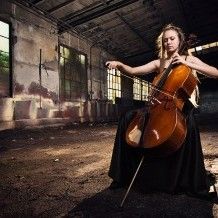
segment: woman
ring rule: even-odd
[[[136,178],[134,187],[139,187],[140,190],[147,193],[157,191],[171,193],[184,193],[200,197],[209,197],[209,191],[210,183],[205,169],[203,155],[201,145],[199,132],[193,115],[196,104],[195,98],[190,98],[185,104],[183,108],[183,112],[186,117],[187,129],[187,133],[186,138],[182,146],[175,152],[166,158],[150,158],[145,148],[133,148],[127,144],[124,136],[127,128],[135,113],[135,111],[128,111],[125,115],[121,116],[118,127],[109,172],[109,176],[114,180],[109,188],[113,189],[129,185],[143,154],[145,159]],[[180,51],[184,44],[184,35],[179,27],[171,25],[167,25],[163,30],[158,39],[159,51],[159,59],[150,62],[142,66],[136,67],[131,67],[118,61],[110,61],[106,62],[106,66],[110,69],[113,68],[130,75],[144,75],[153,72],[161,73],[168,67],[170,63],[175,64],[182,64],[186,65],[192,69],[192,72],[197,71],[210,77],[218,78],[218,71],[215,67],[208,65],[197,58],[193,56],[188,56],[187,50],[182,52]]]

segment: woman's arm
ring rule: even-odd
[[[217,78],[218,78],[218,69],[205,63],[196,57],[192,56],[190,56],[190,61],[187,61],[187,65],[191,68],[196,70],[197,71],[210,77]]]
[[[205,63],[196,57],[192,56],[188,56],[186,60],[184,60],[184,58],[178,55],[178,53],[174,55],[173,60],[173,64],[176,64],[180,63],[184,64],[197,71],[200,73],[204,74],[210,77],[217,78],[218,78],[218,69]]]
[[[147,74],[153,72],[158,71],[160,67],[160,60],[154,60],[144,65],[136,67],[131,67],[122,63],[123,62],[115,61],[108,61],[106,62],[106,66],[110,69],[117,69],[127,74],[134,75],[140,75]]]

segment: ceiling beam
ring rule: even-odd
[[[101,28],[103,30],[107,30],[107,31],[115,29],[124,25],[125,25],[125,23],[121,21],[121,23],[117,23],[116,25],[113,25],[109,27],[105,27],[105,25],[111,22],[113,22],[120,18],[117,16],[113,17],[111,17],[111,18],[104,21],[103,22],[95,23],[95,25],[90,25],[90,27],[86,28],[83,29],[85,30],[80,29],[80,25],[78,30],[83,34],[86,34],[88,32],[93,31],[98,28]],[[151,13],[147,13],[146,16],[146,20],[153,20],[157,17],[155,15]],[[149,31],[153,26],[155,24],[152,24],[152,27],[150,27],[146,26],[145,21],[143,20],[140,22],[144,24],[140,25],[137,25],[137,29],[142,28],[142,27],[149,28]],[[128,13],[122,14],[122,16],[127,16],[134,12],[139,10],[139,8],[136,9],[138,10],[132,10]],[[137,24],[139,23],[136,19],[131,22],[132,23],[136,22]],[[140,9],[143,9],[141,6]]]
[[[117,12],[116,13],[116,14],[122,21],[123,22],[127,25],[125,26],[128,26],[129,29],[143,41],[145,45],[149,47],[151,49],[149,42],[145,39],[145,37],[140,34],[126,19],[121,15]]]
[[[67,1],[62,3],[57,5],[57,6],[54,7],[46,11],[49,13],[53,13],[58,10],[74,2],[76,0],[69,0]]]
[[[108,19],[103,21],[104,22],[100,22],[96,23],[96,25],[92,26],[88,28],[84,28],[86,29],[80,32],[85,33],[87,33],[85,32],[91,31],[97,27],[95,26],[97,25],[98,27],[103,26],[109,23],[113,22],[117,19],[118,19],[117,15],[116,17],[112,17]],[[128,13],[123,14],[123,16],[132,14],[132,13],[140,11],[138,10],[142,10],[144,9],[140,6],[141,7],[138,7],[127,12]],[[109,29],[113,29],[113,25],[112,27],[107,28],[107,30]],[[116,28],[116,25],[115,26]]]
[[[107,4],[101,2],[101,3],[97,5],[86,7],[85,10],[81,10],[76,13],[71,13],[73,14],[68,15],[61,19],[62,21],[67,22],[70,26],[74,27],[78,25],[80,25],[86,22],[94,19],[106,14],[114,11],[120,8],[124,7],[128,5],[136,2],[140,0],[121,0],[117,1],[113,0],[111,0],[107,2]],[[60,32],[62,32],[68,30],[68,28],[67,26],[64,30],[60,28]]]
[[[104,22],[96,24],[96,25],[87,29],[82,31],[79,28],[78,31],[80,32],[90,39],[92,40],[92,38],[96,37],[101,38],[101,34],[106,31],[109,32],[110,30],[114,30],[113,31],[111,34],[111,32],[109,33],[110,35],[116,32],[115,28],[122,28],[122,26],[127,25],[117,16],[115,17],[113,17],[108,20],[105,21],[106,23],[117,19],[121,20],[120,23],[117,24],[108,28],[103,28],[103,26]],[[159,28],[157,28],[157,22],[152,24],[148,26],[146,26],[144,20],[142,25],[137,26],[137,32],[138,31],[139,31],[138,29],[143,28],[145,29],[144,34],[145,35],[147,36],[150,35],[150,31],[154,31],[154,27],[153,29],[154,25],[159,32]],[[130,44],[131,44],[132,41],[137,41],[138,39],[138,38],[130,41],[122,37],[122,41],[124,41],[125,43],[122,42],[122,46],[124,46]],[[151,18],[155,19],[156,16],[153,16],[152,12],[151,14],[146,14],[146,19],[148,19],[152,20]],[[139,8],[136,9],[138,10],[131,10],[131,12],[134,12],[139,10]],[[126,16],[130,15],[127,13],[125,13]],[[121,15],[124,16],[124,14]],[[132,21],[135,22],[135,21],[136,20]],[[143,34],[142,32],[141,36]],[[142,9],[144,9],[143,7]],[[93,32],[90,32],[91,31]]]
[[[34,0],[30,2],[33,4],[38,4],[44,2],[44,0]]]
[[[103,4],[102,1],[97,1],[93,3],[86,7],[82,8],[82,9],[75,12],[73,12],[61,18],[61,20],[65,21],[69,21],[69,23],[71,19],[81,16],[89,12],[99,8],[99,7],[104,6],[104,2]],[[109,5],[111,1],[112,1],[114,0],[110,0],[108,3]]]

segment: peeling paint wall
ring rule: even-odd
[[[60,118],[64,119],[68,118],[72,122],[85,122],[106,121],[115,120],[118,114],[116,105],[112,105],[112,103],[107,101],[107,71],[104,65],[107,60],[115,59],[106,52],[96,47],[86,40],[75,34],[65,33],[61,35],[57,34],[56,24],[46,20],[39,16],[19,6],[0,0],[1,5],[3,6],[0,10],[0,18],[6,20],[12,24],[12,36],[13,40],[12,47],[12,64],[13,92],[12,98],[0,99],[0,121],[11,121],[32,120],[46,118]],[[87,55],[87,81],[88,91],[87,89],[88,98],[75,101],[60,101],[60,75],[58,59],[59,59],[58,48],[61,44],[67,46]],[[40,64],[40,48],[41,50],[41,81],[39,68]]]
[[[15,98],[23,99],[35,99],[39,105],[40,95],[45,99],[49,99],[51,106],[56,105],[58,98],[59,86],[58,63],[58,55],[57,51],[58,45],[58,37],[50,31],[53,28],[51,24],[47,23],[46,22],[18,7],[16,7],[15,14],[16,19],[14,22],[14,36],[16,40],[13,47],[14,77],[14,94]],[[39,75],[40,53],[40,48],[42,52],[41,64],[43,64],[41,73],[41,88],[39,82]],[[47,66],[47,69],[43,68],[43,66],[49,65],[49,64],[53,66]]]
[[[52,113],[51,111],[58,110],[59,88],[58,56],[58,36],[54,32],[54,24],[47,22],[33,14],[28,12],[22,8],[15,6],[13,11],[15,19],[13,19],[13,35],[14,41],[12,51],[13,49],[13,94],[15,103],[14,118],[16,120],[26,119],[49,118],[55,117],[57,113]],[[40,60],[40,49],[41,51],[41,63]],[[40,67],[41,69],[41,77],[40,74]]]

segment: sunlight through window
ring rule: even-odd
[[[144,101],[148,100],[149,84],[148,82],[143,80],[139,78],[134,78],[133,91],[133,98],[136,100],[140,100]]]
[[[10,96],[10,52],[10,46],[9,31],[10,29],[8,24],[4,22],[0,21],[0,97],[6,97]]]
[[[116,97],[121,97],[121,80],[120,71],[118,70],[113,69],[109,69],[107,70],[108,74],[107,76],[108,92],[108,99],[113,101],[114,104],[115,102]]]

